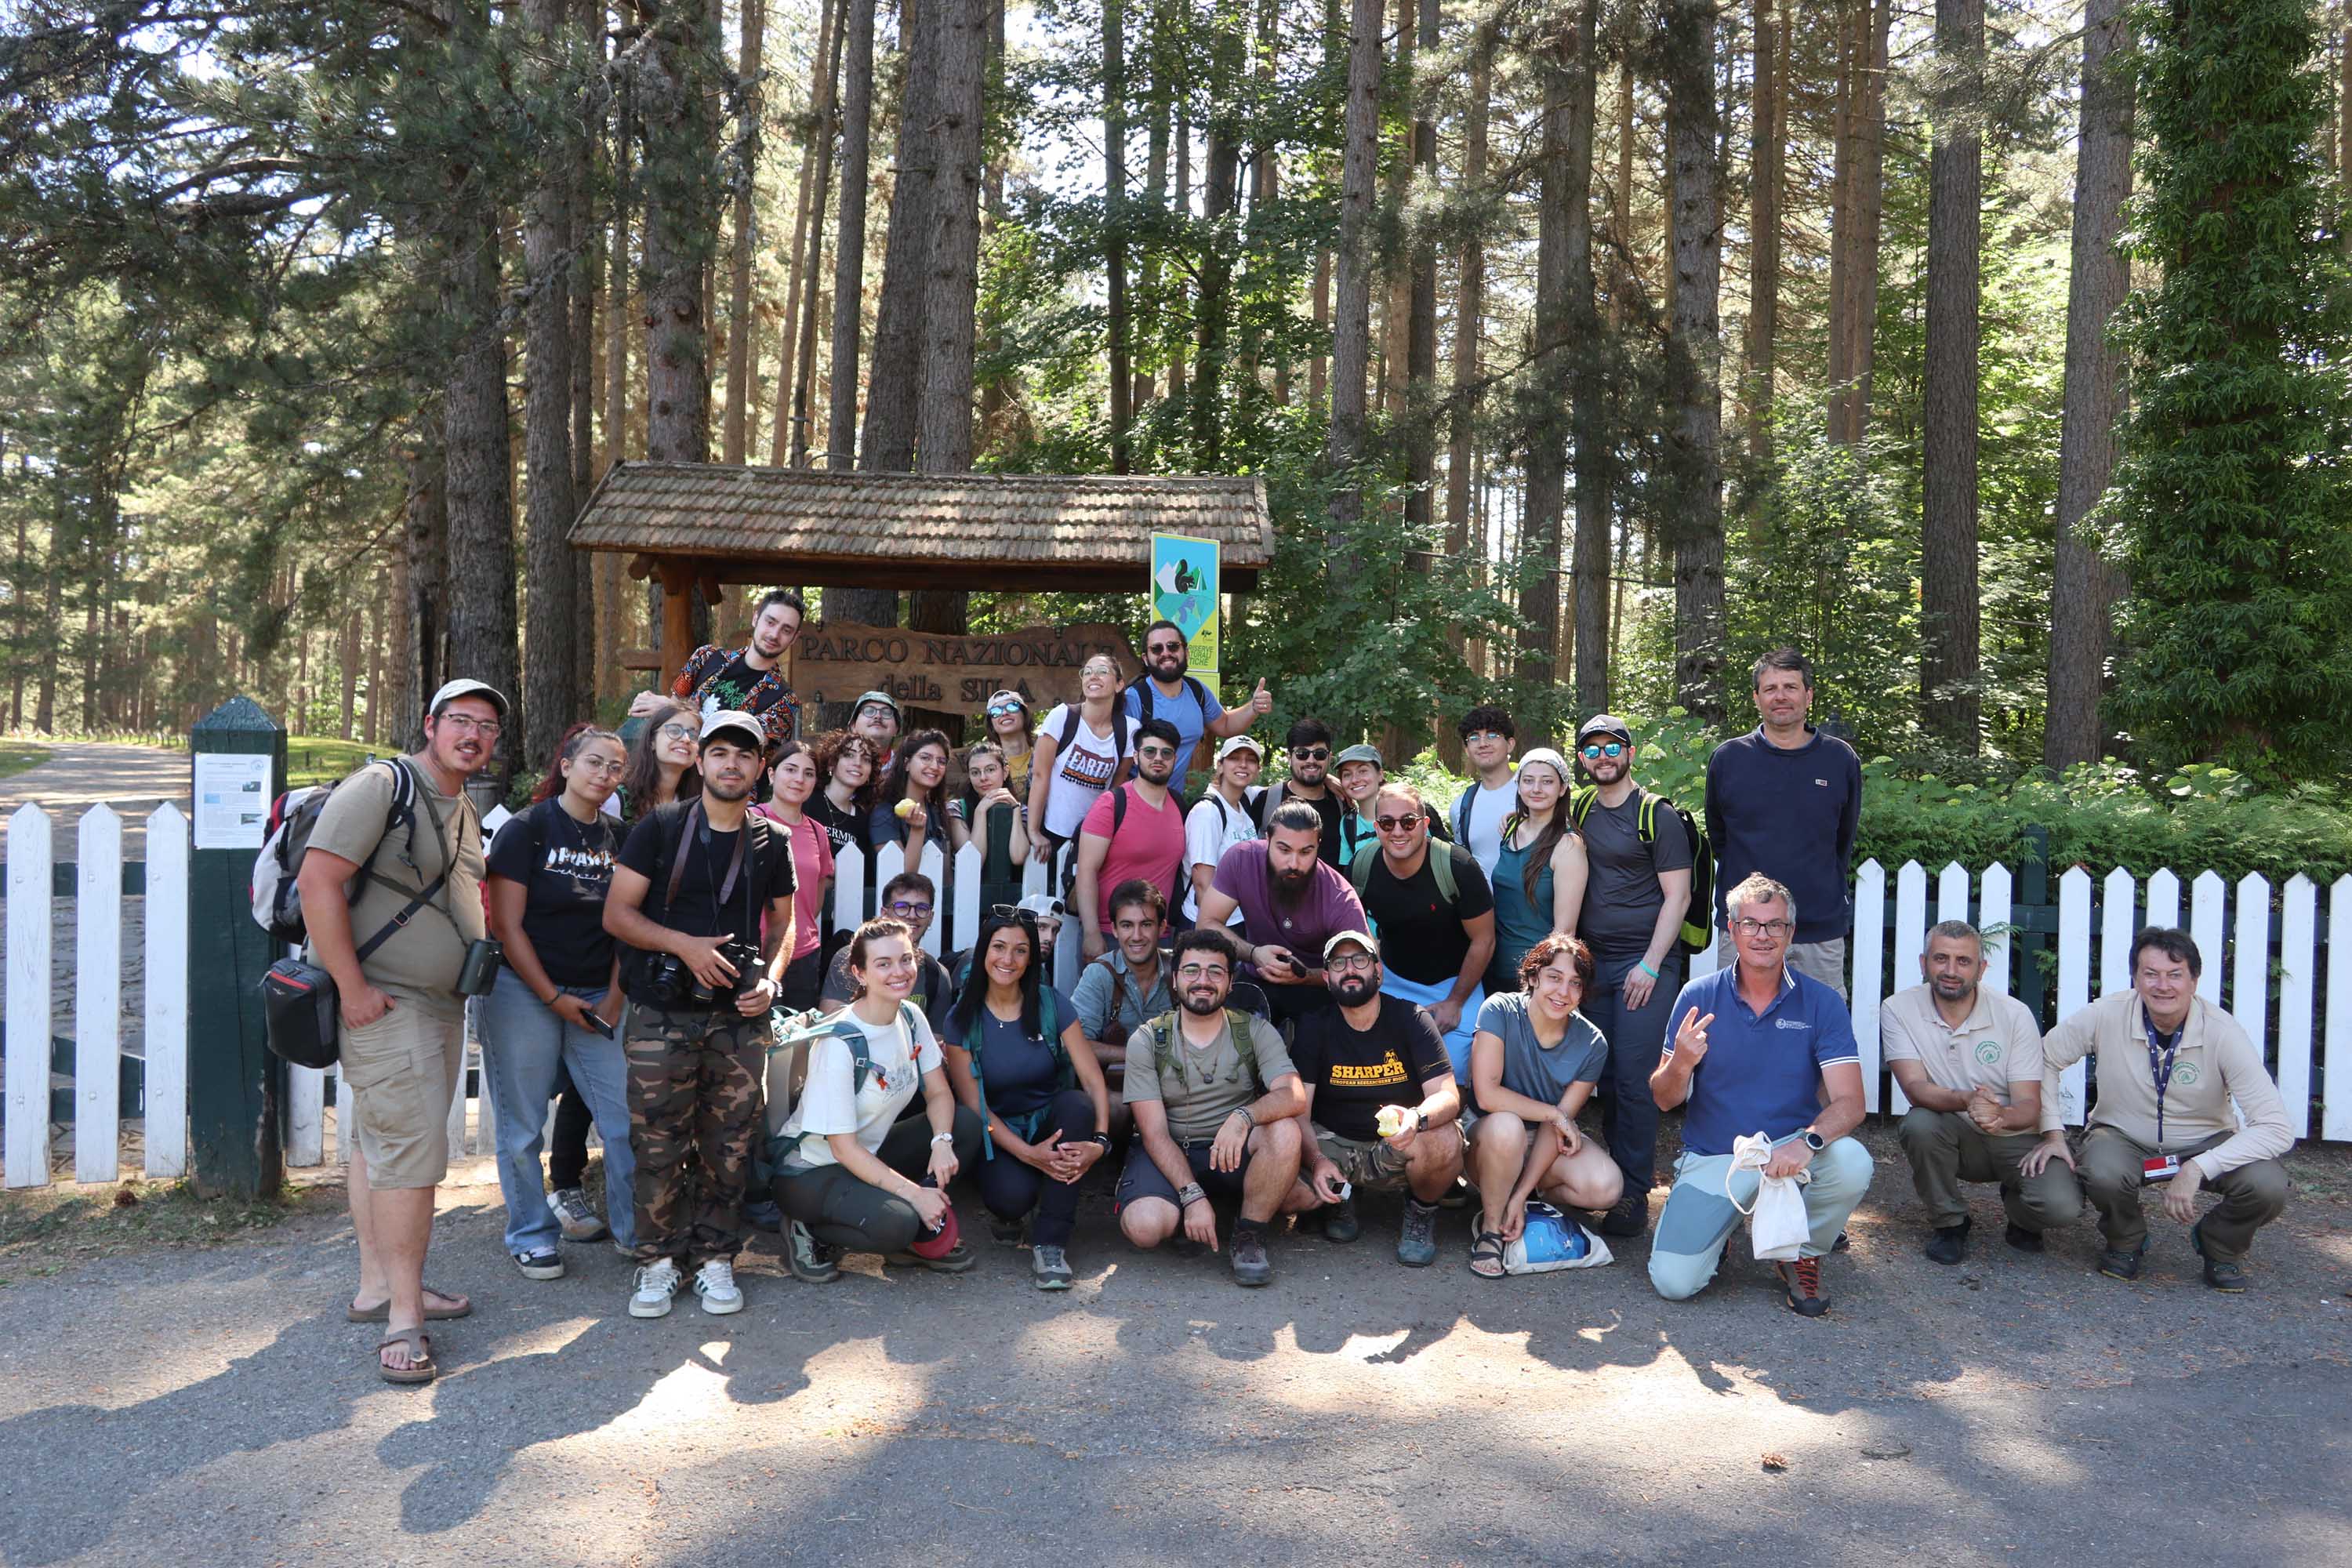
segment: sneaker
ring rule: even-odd
[[[1646,1231],[1648,1221],[1648,1188],[1637,1190],[1630,1182],[1617,1203],[1600,1220],[1598,1227],[1605,1237],[1626,1238],[1641,1237]]]
[[[710,1258],[702,1265],[696,1277],[694,1288],[705,1313],[712,1315],[728,1315],[740,1311],[744,1304],[743,1293],[736,1284],[730,1259]]]
[[[572,1187],[551,1192],[546,1198],[547,1208],[556,1219],[564,1240],[580,1243],[591,1242],[604,1237],[607,1233],[605,1223],[591,1207],[583,1188]]]
[[[1948,1266],[1959,1264],[1966,1256],[1969,1233],[1973,1221],[1964,1220],[1960,1224],[1937,1226],[1923,1248],[1924,1256],[1932,1262]]]
[[[2225,1293],[2243,1293],[2247,1288],[2247,1280],[2242,1264],[2236,1260],[2219,1259],[2209,1254],[2201,1237],[2201,1220],[2191,1228],[2190,1238],[2194,1249],[2206,1260],[2203,1270],[2204,1282],[2210,1288]]]
[[[1042,1290],[1066,1290],[1072,1287],[1074,1277],[1062,1247],[1041,1245],[1033,1247],[1033,1280],[1036,1288]]]
[[[971,1269],[977,1263],[977,1256],[967,1244],[960,1239],[947,1254],[936,1258],[925,1258],[908,1251],[887,1255],[885,1261],[895,1266],[913,1268],[919,1267],[935,1272],[960,1273]]]
[[[2137,1280],[2149,1244],[2147,1238],[2144,1237],[2136,1248],[2126,1252],[2111,1247],[2103,1249],[2098,1266],[2098,1272],[2106,1277],[2125,1281]]]
[[[788,1226],[786,1257],[789,1271],[795,1279],[813,1284],[828,1283],[839,1278],[841,1271],[838,1265],[839,1249],[828,1244],[817,1241],[803,1223],[793,1221]]]
[[[629,1302],[629,1312],[634,1317],[648,1319],[665,1317],[671,1311],[675,1295],[682,1280],[674,1260],[664,1258],[637,1268],[635,1278],[635,1289]]]
[[[1253,1226],[1246,1227],[1236,1226],[1229,1247],[1230,1266],[1236,1284],[1245,1287],[1261,1287],[1270,1283],[1271,1267],[1265,1247],[1262,1228]]]
[[[524,1278],[535,1280],[551,1280],[563,1278],[566,1268],[559,1252],[550,1249],[515,1252],[509,1255]]]
[[[2045,1239],[2042,1232],[2029,1230],[2011,1221],[2006,1226],[2004,1239],[2012,1248],[2028,1253],[2042,1253],[2045,1249]]]
[[[1792,1263],[1783,1261],[1775,1265],[1782,1279],[1788,1305],[1794,1311],[1810,1318],[1822,1316],[1829,1310],[1830,1301],[1821,1288],[1821,1266],[1819,1258],[1800,1258]]]
[[[772,1200],[746,1200],[741,1206],[740,1212],[743,1223],[749,1227],[769,1234],[779,1234],[784,1222],[780,1207]]]
[[[1469,1207],[1475,1196],[1475,1192],[1464,1179],[1457,1178],[1454,1184],[1438,1202],[1437,1206],[1444,1210],[1459,1211]]]
[[[1841,1229],[1833,1242],[1832,1250],[1840,1253],[1851,1252],[1852,1241],[1849,1232]]]
[[[1337,1244],[1346,1244],[1356,1240],[1360,1234],[1360,1226],[1351,1196],[1326,1205],[1320,1210],[1326,1239]]]
[[[987,1221],[991,1239],[998,1245],[1018,1247],[1024,1241],[1026,1226],[1025,1216],[1008,1220],[1001,1218],[992,1214]]]
[[[1437,1249],[1433,1233],[1439,1208],[1434,1205],[1424,1205],[1408,1196],[1405,1205],[1396,1252],[1397,1260],[1404,1266],[1417,1268],[1429,1266],[1435,1260]]]

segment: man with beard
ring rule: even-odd
[[[1328,726],[1310,717],[1295,721],[1286,738],[1289,777],[1261,791],[1253,802],[1253,814],[1262,832],[1269,831],[1272,815],[1287,803],[1300,803],[1310,806],[1318,816],[1320,857],[1327,865],[1341,866],[1342,816],[1346,804],[1333,787],[1328,773],[1332,763],[1334,739]]]
[[[1218,1247],[1214,1199],[1239,1206],[1231,1239],[1230,1264],[1237,1285],[1264,1286],[1272,1277],[1262,1234],[1296,1189],[1307,1095],[1277,1033],[1260,1019],[1225,1007],[1234,974],[1234,946],[1223,931],[1204,926],[1178,936],[1173,959],[1181,1006],[1130,1037],[1122,1094],[1139,1134],[1116,1189],[1122,1233],[1139,1248],[1154,1249],[1181,1230],[1187,1240],[1213,1250]]]
[[[1144,670],[1125,690],[1121,699],[1129,716],[1139,721],[1167,719],[1178,731],[1179,742],[1172,777],[1174,790],[1183,795],[1192,759],[1203,736],[1223,739],[1244,732],[1256,719],[1271,711],[1272,699],[1262,679],[1247,702],[1227,710],[1201,680],[1189,675],[1189,645],[1176,624],[1164,619],[1153,622],[1145,631]]]
[[[1403,1190],[1407,1199],[1395,1256],[1408,1267],[1427,1267],[1437,1256],[1433,1233],[1439,1201],[1452,1190],[1463,1168],[1462,1142],[1455,1131],[1462,1102],[1454,1073],[1434,1024],[1423,1007],[1383,993],[1381,945],[1365,931],[1343,931],[1329,939],[1323,950],[1327,984],[1338,1005],[1299,1022],[1293,1058],[1307,1090],[1310,1134],[1299,1184],[1288,1206],[1297,1211],[1321,1205],[1325,1236],[1336,1244],[1352,1241],[1360,1234],[1353,1203],[1356,1194]]]
[[[311,960],[334,976],[340,1005],[342,1110],[351,1137],[349,1197],[360,1257],[360,1285],[348,1311],[353,1321],[384,1321],[388,1330],[378,1349],[380,1375],[397,1384],[429,1383],[438,1373],[424,1322],[469,1314],[467,1300],[426,1289],[422,1281],[438,1186],[447,1168],[446,1115],[462,1068],[462,999],[456,991],[469,945],[485,936],[481,826],[463,786],[493,753],[508,707],[504,696],[480,681],[457,679],[435,692],[424,727],[425,745],[413,755],[367,766],[335,787],[319,816],[297,876]]]
[[[1318,959],[1324,944],[1339,931],[1369,929],[1363,906],[1347,878],[1318,858],[1322,822],[1307,801],[1286,801],[1266,817],[1266,837],[1238,845],[1226,853],[1200,903],[1200,925],[1223,927],[1237,908],[1242,913],[1243,956],[1263,984],[1272,1016],[1280,1024],[1332,1005]]]
[[[738,650],[713,644],[697,649],[672,682],[669,696],[692,707],[705,717],[723,710],[748,713],[760,721],[766,747],[772,751],[799,734],[799,703],[782,671],[782,658],[800,632],[805,613],[803,596],[790,589],[775,589],[764,595],[757,605],[749,644]],[[629,715],[641,718],[665,700],[660,693],[646,690],[634,698]]]
[[[1144,881],[1168,897],[1179,884],[1185,850],[1185,820],[1182,804],[1171,795],[1171,782],[1181,745],[1175,724],[1164,717],[1143,720],[1134,733],[1136,776],[1100,795],[1088,809],[1080,827],[1073,894],[1085,960],[1091,962],[1107,952],[1112,941],[1112,911],[1104,904],[1103,892],[1132,880]]]
[[[770,1034],[769,1016],[793,943],[794,872],[787,841],[746,807],[761,769],[761,721],[744,712],[720,712],[705,719],[699,742],[700,795],[656,808],[632,830],[614,869],[603,916],[606,931],[637,952],[623,961],[624,983],[631,1002],[625,1046],[636,1167],[635,1283],[628,1310],[635,1317],[665,1317],[681,1280],[679,1262],[698,1269],[694,1286],[707,1313],[729,1314],[743,1307],[731,1266],[743,1243],[741,1212]]]
[[[1610,1043],[1601,1087],[1602,1139],[1624,1177],[1622,1194],[1600,1225],[1604,1236],[1639,1237],[1647,1227],[1660,1115],[1648,1085],[1664,1045],[1670,1003],[1682,984],[1685,963],[1678,939],[1692,894],[1694,849],[1681,815],[1633,780],[1637,750],[1629,723],[1612,714],[1589,719],[1578,731],[1579,761],[1593,785],[1568,808],[1587,849],[1588,880],[1576,931],[1592,952],[1596,978],[1580,1008]]]
[[[2052,1162],[2028,1179],[2020,1165],[2038,1143],[2044,1056],[2042,1036],[2031,1010],[2013,997],[1980,989],[1985,964],[1982,936],[1965,921],[1952,920],[1931,926],[1920,963],[1925,984],[1897,993],[1882,1005],[1880,1016],[1885,1058],[1912,1107],[1901,1120],[1898,1135],[1933,1230],[1924,1254],[1938,1264],[1956,1265],[1965,1258],[1970,1219],[1962,1181],[1998,1182],[2008,1218],[2007,1241],[2020,1251],[2039,1252],[2048,1227],[2073,1224],[2081,1212],[2081,1194],[2072,1171]]]

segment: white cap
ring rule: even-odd
[[[502,718],[509,712],[509,705],[507,699],[494,688],[483,681],[467,679],[457,679],[446,682],[435,692],[428,706],[428,714],[437,714],[449,702],[467,696],[479,696],[489,701]]]
[[[1224,740],[1215,752],[1215,761],[1221,762],[1237,750],[1248,750],[1262,763],[1265,759],[1265,748],[1254,738],[1246,733],[1238,733]]]
[[[1062,919],[1066,914],[1066,906],[1062,900],[1042,893],[1034,893],[1023,898],[1017,907],[1041,919]]]
[[[698,738],[705,742],[721,731],[740,731],[751,739],[753,749],[762,749],[766,743],[766,733],[761,721],[749,713],[739,710],[721,710],[710,713],[704,718]]]

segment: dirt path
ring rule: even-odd
[[[74,837],[80,816],[95,804],[105,803],[125,817],[124,850],[126,860],[143,857],[145,816],[165,799],[188,808],[191,763],[187,753],[156,748],[108,742],[63,742],[51,747],[51,760],[0,782],[0,849],[5,849],[7,817],[26,803],[37,803],[51,812],[55,858],[64,864],[78,858]]]

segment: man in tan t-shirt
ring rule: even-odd
[[[2081,1195],[2070,1172],[2044,1167],[2029,1179],[2020,1163],[2036,1146],[2042,1104],[2043,1052],[2041,1033],[2030,1010],[2015,998],[1981,989],[1985,963],[1982,935],[1966,921],[1954,920],[1932,926],[1920,962],[1925,984],[1895,994],[1880,1009],[1885,1054],[1899,1087],[1914,1106],[1900,1121],[1899,1139],[1912,1167],[1914,1184],[1935,1228],[1923,1251],[1930,1260],[1951,1266],[1963,1261],[1971,1222],[1962,1182],[1999,1182],[2007,1219],[2006,1240],[2020,1251],[2041,1252],[2046,1228],[2073,1223],[2081,1212]]]
[[[2107,994],[2061,1023],[2046,1039],[2042,1119],[2044,1139],[2024,1163],[2029,1175],[2054,1159],[2075,1164],[2066,1146],[2057,1084],[2059,1072],[2088,1055],[2096,1057],[2097,1094],[2080,1151],[2080,1173],[2106,1244],[2098,1268],[2112,1279],[2137,1279],[2149,1244],[2140,1190],[2160,1184],[2166,1214],[2191,1226],[2190,1243],[2205,1260],[2203,1278],[2210,1288],[2234,1293],[2246,1289],[2242,1260],[2258,1229],[2284,1211],[2289,1184],[2281,1159],[2295,1141],[2284,1102],[2256,1048],[2235,1019],[2195,993],[2202,959],[2190,934],[2176,928],[2149,927],[2133,939],[2131,990]],[[2198,1220],[2196,1197],[2210,1185],[2221,1202]]]
[[[334,789],[315,826],[297,879],[313,960],[335,977],[341,1009],[341,1069],[350,1135],[350,1205],[360,1249],[361,1279],[349,1312],[353,1321],[387,1322],[378,1361],[387,1382],[428,1382],[437,1370],[422,1324],[470,1312],[466,1298],[425,1290],[422,1279],[438,1184],[448,1168],[446,1119],[462,1064],[462,1000],[456,990],[468,945],[485,935],[480,823],[462,786],[494,753],[508,705],[503,696],[484,683],[460,679],[436,691],[424,727],[425,744],[414,755],[364,768]],[[393,816],[395,768],[410,771],[415,787],[414,810],[404,825]],[[442,885],[362,962],[357,952],[438,879]],[[345,889],[368,867],[351,897]]]

